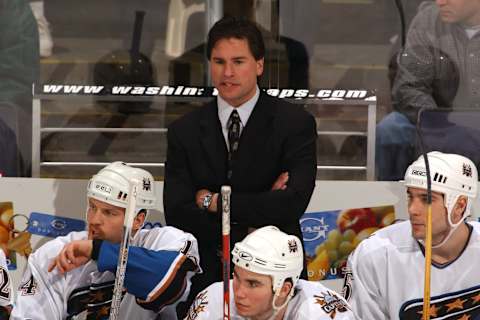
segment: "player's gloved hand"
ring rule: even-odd
[[[91,258],[93,244],[93,240],[77,240],[66,244],[59,254],[54,259],[50,264],[48,270],[50,272],[56,268],[61,275],[83,265],[87,263]]]

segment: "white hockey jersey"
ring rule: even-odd
[[[312,282],[304,280],[298,280],[296,287],[297,291],[295,296],[288,303],[286,312],[284,316],[284,320],[330,320],[334,319],[341,320],[352,320],[356,319],[353,313],[345,300],[338,294],[317,282]],[[223,282],[218,282],[211,285],[198,294],[187,315],[186,320],[223,320]],[[246,319],[239,316],[235,306],[233,290],[233,280],[230,280],[230,318],[234,320]]]
[[[416,320],[422,317],[424,283],[424,266],[425,262],[423,249],[411,235],[411,228],[410,221],[405,221],[379,230],[366,240],[362,241],[349,258],[343,294],[360,318],[371,320]],[[469,222],[472,230],[467,246],[457,259],[445,265],[432,264],[431,271],[431,305],[430,309],[431,319],[480,319],[480,224],[476,222]]]
[[[13,304],[13,298],[14,294],[13,292],[11,279],[10,279],[8,270],[6,257],[4,251],[0,249],[0,306],[8,306]]]
[[[87,239],[87,232],[72,232],[66,236],[57,238],[47,243],[34,252],[28,259],[28,266],[18,290],[16,304],[12,312],[11,319],[59,320],[68,319],[108,319],[118,255],[118,246],[104,241],[101,246],[100,254],[96,262],[92,260],[82,266],[62,275],[56,270],[48,272],[48,266],[66,244],[74,240]],[[159,313],[163,319],[177,319],[175,308],[177,303],[186,299],[190,288],[190,278],[197,272],[201,271],[198,266],[199,260],[197,241],[192,235],[172,227],[163,227],[149,230],[140,230],[131,243],[124,286],[127,291],[122,300],[119,319],[156,319]],[[161,301],[163,296],[172,295],[176,298],[168,301]],[[190,265],[189,269],[181,271],[185,265]]]

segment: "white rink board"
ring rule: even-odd
[[[13,202],[14,214],[24,214],[28,216],[32,212],[39,212],[59,215],[60,216],[81,219],[85,218],[87,180],[49,179],[23,178],[0,178],[0,202]],[[406,211],[406,197],[405,190],[402,184],[398,182],[333,181],[332,181],[317,181],[315,190],[307,210],[309,212],[390,205],[394,205],[397,218],[404,219],[408,218]],[[164,224],[163,207],[163,182],[156,182],[156,191],[158,198],[158,211],[154,211],[148,220]],[[15,288],[18,284],[26,262],[25,258],[17,256],[17,270],[11,272]],[[36,249],[51,238],[32,235],[32,249]],[[341,290],[342,280],[328,280],[323,283],[337,291]],[[474,217],[477,218],[479,205],[478,198],[473,207]]]

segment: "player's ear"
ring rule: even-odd
[[[457,201],[453,209],[453,213],[452,220],[453,223],[456,223],[461,219],[466,208],[468,199],[464,196],[460,196],[457,200]]]
[[[282,298],[286,298],[292,289],[292,282],[288,280],[286,280],[283,284],[280,293],[280,297]]]

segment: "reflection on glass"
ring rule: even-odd
[[[392,90],[392,100],[394,111],[382,120],[377,127],[377,171],[379,180],[397,180],[402,178],[407,167],[416,157],[415,144],[416,146],[415,127],[420,109],[467,108],[480,108],[480,37],[478,33],[480,22],[480,4],[476,1],[467,1],[437,2],[429,1],[421,4],[415,17],[411,23],[404,48],[397,56],[397,68]]]
[[[39,65],[39,50],[37,24],[28,2],[21,0],[2,0],[0,4],[0,118],[0,151],[0,172],[9,176],[30,176],[32,105],[32,84],[36,81]]]

